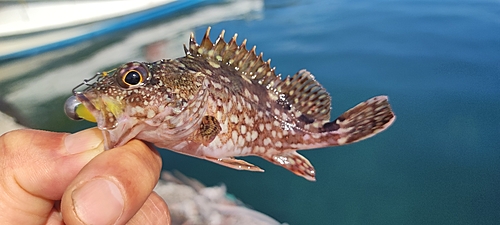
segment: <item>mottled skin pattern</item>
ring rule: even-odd
[[[256,56],[255,47],[250,50],[246,50],[246,40],[240,45],[236,45],[236,35],[226,44],[223,31],[216,42],[212,43],[209,38],[210,27],[199,46],[192,35],[185,57],[158,61],[153,63],[137,62],[127,63],[110,74],[102,74],[82,92],[75,93],[76,97],[92,112],[105,136],[107,148],[123,145],[131,139],[135,138],[150,142],[159,147],[204,159],[236,169],[262,171],[259,167],[232,157],[239,156],[256,155],[285,168],[298,175],[310,180],[315,180],[315,170],[306,158],[298,154],[295,150],[301,150],[352,143],[372,136],[385,129],[393,122],[395,117],[390,108],[386,96],[378,96],[361,103],[330,122],[330,96],[308,71],[302,70],[292,76],[282,79],[274,74],[274,68],[270,68],[270,61],[262,61],[262,54]]]

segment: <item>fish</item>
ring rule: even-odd
[[[99,73],[74,88],[73,94],[65,105],[66,113],[70,118],[95,121],[103,133],[106,150],[125,144],[132,139],[139,139],[165,149],[213,162],[236,170],[263,171],[261,168],[238,158],[245,156],[258,156],[310,181],[315,181],[316,171],[308,159],[296,151],[345,145],[366,139],[388,128],[396,120],[386,95],[374,97],[356,105],[330,122],[331,96],[309,71],[303,69],[294,74],[282,78],[270,64],[270,59],[264,60],[263,53],[257,54],[255,46],[247,50],[247,39],[237,44],[237,33],[227,42],[224,37],[226,31],[222,30],[215,42],[210,41],[210,26],[199,44],[191,33],[188,46],[184,45],[185,56],[173,59],[164,59],[154,62],[128,62],[113,70]]]

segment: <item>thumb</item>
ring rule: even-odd
[[[61,211],[65,222],[69,224],[125,224],[134,217],[137,224],[168,224],[168,210],[164,201],[151,192],[159,179],[162,163],[161,158],[158,152],[139,140],[132,140],[125,145],[106,151],[93,159],[84,167],[68,187],[61,201]],[[139,219],[136,215],[142,215]]]
[[[35,130],[19,130],[10,132],[0,136],[0,212],[0,223],[5,224],[39,224],[52,223],[48,220],[62,220],[58,212],[53,209],[56,201],[60,200],[65,190],[82,168],[93,158],[104,150],[101,132],[97,129],[93,128],[73,134],[58,133]]]

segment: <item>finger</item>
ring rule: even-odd
[[[169,213],[168,208],[164,200],[156,193],[152,192],[142,207],[132,218],[126,225],[156,225],[154,224],[163,225],[167,225],[171,224],[171,218]]]
[[[124,224],[133,217],[142,206],[152,191],[159,178],[161,167],[161,159],[157,151],[152,149],[142,142],[137,140],[132,140],[126,145],[106,151],[96,157],[86,165],[64,193],[61,203],[61,209],[64,220],[67,224]]]
[[[33,130],[19,130],[7,133],[0,137],[0,212],[0,222],[12,221],[16,224],[34,224],[46,222],[46,218],[52,215],[52,209],[54,205],[54,201],[60,199],[66,188],[83,166],[94,157],[104,150],[101,132],[97,129],[90,129],[71,135],[67,134]]]
[[[47,222],[45,225],[64,225],[64,222],[61,214],[60,211],[55,208],[53,208],[48,217]]]

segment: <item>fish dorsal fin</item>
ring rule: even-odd
[[[260,53],[257,57],[255,45],[251,50],[246,50],[246,39],[238,46],[236,40],[237,34],[234,35],[228,43],[224,39],[224,29],[214,43],[211,41],[209,36],[211,28],[209,26],[200,44],[195,41],[194,34],[191,34],[189,47],[183,46],[187,56],[200,57],[209,60],[214,60],[227,65],[231,66],[241,73],[240,75],[252,80],[281,96],[299,112],[306,117],[302,117],[305,121],[322,120],[329,120],[331,100],[329,95],[325,89],[317,82],[312,74],[305,70],[300,71],[291,77],[289,76],[283,81],[280,76],[275,74],[275,68],[270,67],[270,59],[266,61],[263,60],[263,53]]]
[[[263,85],[269,89],[273,89],[281,80],[281,78],[275,74],[275,68],[271,68],[270,65],[271,60],[263,61],[263,53],[257,55],[255,46],[250,50],[246,50],[246,39],[238,46],[236,42],[237,34],[234,35],[228,43],[224,39],[225,32],[223,29],[214,44],[211,40],[209,36],[211,28],[209,26],[200,44],[198,44],[195,40],[193,32],[190,38],[189,47],[184,46],[184,49],[187,56],[202,57],[206,59],[215,60],[233,67],[243,76],[249,79],[257,81],[259,84]]]
[[[294,108],[307,116],[309,120],[330,120],[331,98],[327,91],[317,82],[312,74],[305,70],[301,70],[292,76],[287,76],[286,79],[279,83],[276,88],[277,91],[284,94],[286,99]]]

